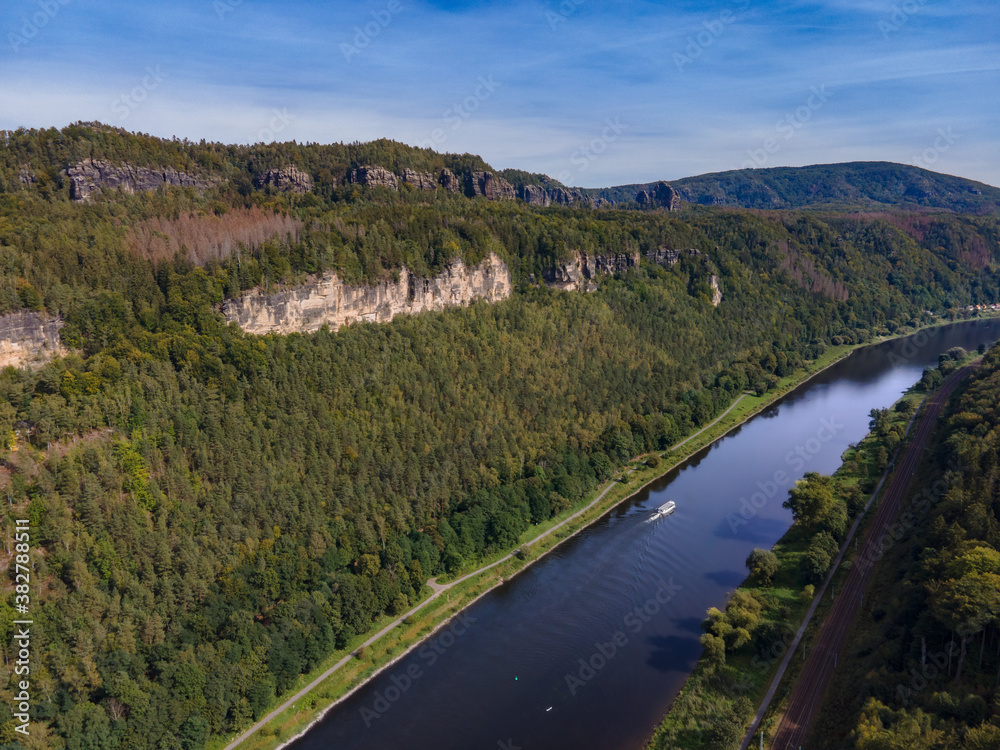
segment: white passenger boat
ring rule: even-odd
[[[673,501],[668,501],[654,511],[653,518],[657,518],[669,515],[674,512],[677,504]]]

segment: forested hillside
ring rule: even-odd
[[[935,210],[995,215],[1000,212],[1000,188],[959,177],[937,173],[914,166],[885,162],[855,162],[801,167],[749,168],[682,178],[670,183],[684,200],[695,204],[763,209],[803,209],[876,210],[884,209]],[[614,202],[633,201],[637,191],[650,188],[647,183],[586,191],[590,195]]]
[[[0,480],[9,532],[16,518],[31,518],[35,539],[36,734],[28,740],[15,736],[6,698],[0,702],[0,748],[202,748],[210,735],[231,734],[261,714],[290,683],[385,613],[401,612],[420,597],[425,579],[511,547],[526,528],[571,506],[630,456],[667,445],[710,420],[744,389],[766,390],[782,375],[832,344],[858,342],[1000,298],[995,217],[759,213],[697,208],[684,213],[530,206],[433,190],[386,190],[343,183],[347,169],[373,163],[391,169],[484,169],[477,157],[444,156],[392,144],[229,147],[154,139],[75,125],[64,130],[6,132],[0,154],[0,313],[33,308],[64,317],[63,341],[74,353],[37,369],[0,372]],[[509,300],[307,335],[252,337],[223,321],[221,301],[253,287],[292,284],[325,269],[354,281],[386,278],[403,265],[426,277],[455,257],[474,263],[493,251],[510,266],[517,290]],[[135,195],[106,190],[89,202],[72,202],[63,169],[89,156],[200,175],[207,187],[172,187]],[[601,280],[595,293],[558,292],[538,283],[548,268],[573,253],[649,252],[695,248],[668,267],[650,263]],[[298,194],[255,185],[258,166],[300,168],[312,177],[314,190]],[[9,685],[14,593],[10,585],[0,611],[1,685]],[[711,305],[710,275],[718,276],[725,296],[717,308]]]
[[[991,350],[965,390],[954,398],[941,424],[932,463],[926,468],[876,570],[876,583],[855,626],[846,667],[831,686],[815,738],[818,747],[869,750],[885,748],[986,750],[1000,746],[1000,506],[998,502],[998,466],[1000,462],[1000,347]]]

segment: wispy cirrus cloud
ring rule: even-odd
[[[71,121],[97,119],[160,135],[239,142],[253,139],[274,108],[296,114],[279,137],[326,142],[387,137],[417,144],[439,127],[450,106],[468,96],[480,75],[503,83],[440,147],[478,153],[495,165],[557,174],[609,117],[629,125],[601,157],[573,175],[585,187],[664,179],[737,167],[816,86],[826,85],[837,94],[773,154],[770,166],[864,159],[910,161],[941,128],[955,127],[964,135],[933,164],[935,169],[999,184],[1000,168],[995,158],[1000,140],[999,6],[981,2],[957,4],[912,0],[915,9],[888,36],[878,23],[892,20],[896,2],[837,0],[786,3],[728,0],[663,4],[658,2],[412,2],[404,0],[357,54],[346,57],[342,49],[385,13],[387,0],[340,4],[306,1],[230,0],[223,14],[212,0],[181,0],[157,4],[68,0],[28,43],[14,49],[8,37],[39,8],[37,0],[13,0],[0,28],[0,127],[64,125]],[[117,124],[112,102],[130,95],[156,65],[166,74]],[[694,50],[698,55],[679,67],[676,56]]]

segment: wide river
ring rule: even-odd
[[[956,345],[971,349],[1000,338],[1000,319],[951,325],[856,351],[610,512],[513,579],[487,594],[468,610],[463,623],[454,625],[391,667],[337,707],[293,747],[297,750],[514,750],[640,749],[676,696],[700,655],[700,624],[708,607],[724,605],[728,595],[746,576],[745,559],[753,547],[771,548],[791,525],[791,512],[781,507],[790,486],[807,471],[833,472],[846,448],[867,434],[870,409],[891,405],[941,353]],[[678,503],[674,515],[651,520],[651,511],[669,499]]]

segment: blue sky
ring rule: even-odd
[[[63,126],[76,120],[97,120],[152,134],[234,142],[285,140],[336,142],[387,137],[444,151],[479,153],[496,168],[513,167],[550,174],[572,185],[593,187],[687,176],[748,166],[766,167],[860,160],[890,160],[1000,184],[1000,6],[995,0],[862,0],[674,2],[599,2],[592,0],[501,2],[386,0],[343,2],[228,0],[97,1],[93,0],[7,0],[0,21],[0,128]]]

